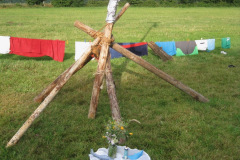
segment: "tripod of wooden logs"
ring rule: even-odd
[[[97,31],[82,23],[78,21],[75,21],[74,25],[81,30],[88,34],[95,39],[92,43],[91,47],[87,48],[84,54],[74,63],[66,70],[54,81],[45,88],[34,100],[37,102],[42,102],[39,106],[32,114],[17,132],[8,143],[6,147],[12,146],[16,144],[33,122],[47,106],[53,99],[64,85],[73,75],[87,64],[92,58],[93,53],[95,57],[99,57],[97,71],[95,77],[89,111],[88,118],[95,118],[96,113],[99,99],[100,89],[105,75],[106,78],[107,89],[110,101],[110,105],[112,113],[112,118],[117,121],[121,121],[121,116],[115,90],[115,86],[113,82],[112,71],[111,67],[110,58],[109,47],[113,47],[112,48],[151,72],[181,90],[193,97],[195,99],[201,102],[208,102],[209,100],[202,95],[172,77],[154,66],[140,57],[134,54],[116,43],[114,43],[114,39],[112,35],[112,32],[114,24],[120,18],[130,5],[126,3],[116,16],[114,23],[107,23],[105,27],[104,32]]]

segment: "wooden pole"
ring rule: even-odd
[[[91,53],[91,47],[89,47],[85,52],[82,57],[78,60],[74,64],[64,78],[59,81],[58,83],[50,93],[39,106],[27,120],[17,132],[8,143],[6,147],[14,146],[23,135],[33,122],[47,106],[53,99],[59,91],[63,86],[70,78],[75,72],[78,68],[79,66],[83,64]],[[92,46],[94,46],[98,44],[100,40],[100,38],[96,38],[92,44]]]
[[[109,51],[109,47],[110,43],[108,42],[107,41],[112,38],[111,37],[113,27],[113,23],[108,23],[105,28],[104,36],[102,40],[102,44],[99,61],[98,62],[98,68],[95,77],[92,94],[92,98],[91,99],[89,111],[88,118],[94,119],[96,114],[97,107],[99,99],[100,89],[101,84],[102,86],[102,81],[103,81],[106,64],[106,62],[108,55]]]
[[[112,47],[114,49],[140,65],[145,68],[152,72],[169,83],[183,91],[191,96],[195,99],[201,102],[208,102],[209,100],[202,95],[198,93],[192,89],[187,86],[186,86],[179,81],[174,79],[174,78],[170,76],[164,72],[160,70],[140,57],[134,54],[116,43],[114,43]],[[87,33],[91,36],[93,36],[94,35],[90,33],[95,33],[93,32],[89,32]],[[82,27],[86,27],[86,25],[81,23]],[[96,30],[91,29],[94,31]]]
[[[126,3],[116,16],[115,18],[114,25],[118,20],[122,15],[123,15],[130,5],[129,3]]]
[[[35,102],[42,102],[49,94],[58,83],[62,77],[64,77],[68,71],[69,71],[71,67],[66,70],[55,80],[51,83],[37,96],[34,99]],[[75,27],[76,27],[91,35],[95,38],[97,38],[99,36],[103,36],[103,33],[99,32],[98,32],[87,26],[78,21],[77,21],[74,23]],[[126,3],[116,16],[114,24],[115,23],[116,23],[122,15],[123,15],[130,5],[129,3]],[[80,65],[76,72],[79,70],[92,59],[91,56],[89,56],[85,63],[81,66]]]
[[[39,95],[34,98],[35,103],[36,102],[40,102],[39,103],[43,101],[50,93],[61,80],[64,79],[64,78],[69,71],[75,64],[77,61],[74,64],[66,70],[55,80],[46,87]],[[73,74],[74,74],[79,70],[85,66],[92,58],[90,54],[85,60],[86,61],[82,63]]]
[[[209,100],[202,95],[198,93],[189,87],[185,85],[179,81],[175,79],[169,75],[157,68],[140,57],[136,55],[119,45],[120,44],[114,43],[112,46],[112,48],[125,56],[132,60],[138,64],[156,75],[169,83],[183,91],[191,96],[195,99],[201,102],[208,102]]]
[[[152,42],[148,42],[148,46],[152,49],[154,53],[160,57],[164,62],[168,60],[172,60],[172,57],[165,52],[153,42],[151,41]]]
[[[113,120],[117,121],[121,121],[121,116],[119,107],[117,98],[115,89],[115,85],[113,80],[111,64],[110,60],[111,58],[110,53],[107,59],[106,70],[105,69],[106,80],[107,90],[110,102],[111,112],[112,110],[112,116]]]
[[[174,78],[170,76],[164,72],[160,70],[140,57],[138,56],[137,56],[131,52],[117,44],[118,43],[114,43],[112,47],[114,49],[140,65],[145,68],[152,72],[169,83],[183,91],[191,96],[195,99],[201,102],[208,102],[209,100],[202,95],[198,93],[192,89],[187,86],[186,86],[179,81],[174,79]],[[94,32],[89,32],[87,33],[91,36],[93,36],[94,35],[90,34]],[[81,23],[82,27],[86,27],[86,25],[82,24]],[[95,31],[94,29],[93,31]]]

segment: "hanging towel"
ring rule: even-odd
[[[196,41],[179,41],[174,43],[176,43],[176,56],[181,56],[190,55],[194,55],[198,54],[198,51],[197,46],[195,42]]]
[[[10,36],[0,36],[0,54],[8,54],[10,51]]]
[[[76,40],[75,45],[75,61],[77,61],[83,54],[86,50],[91,44],[91,42],[77,42]]]
[[[207,50],[208,52],[214,50],[215,48],[215,39],[208,39],[207,42]]]
[[[208,47],[208,40],[195,40],[195,41],[197,45],[198,50],[202,51],[206,51]]]
[[[162,47],[162,48],[167,54],[172,56],[176,54],[176,46],[174,41],[171,41],[167,42],[156,42],[154,43],[160,47]]]
[[[231,42],[230,37],[226,37],[228,38],[222,38],[221,41],[222,43],[221,44],[222,48],[227,49],[229,49],[231,46]]]
[[[24,38],[10,37],[10,54],[14,54],[22,56],[31,57],[37,57],[48,56],[54,59],[54,60],[62,62],[64,58],[65,46],[65,41],[57,40],[50,40],[34,39]]]
[[[149,55],[148,54],[147,42],[141,42],[139,43],[117,43],[120,45],[133,53],[139,56]],[[109,49],[111,56],[112,60],[114,58],[118,58],[123,57],[123,55],[111,48],[110,47],[110,51]]]

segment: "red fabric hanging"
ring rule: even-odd
[[[31,57],[37,57],[48,56],[54,59],[54,60],[62,62],[64,58],[65,46],[65,41],[57,40],[50,40],[34,39],[24,38],[10,37],[10,54],[14,54],[22,56]]]
[[[127,48],[135,47],[142,46],[147,44],[147,42],[138,42],[140,43],[135,43],[123,45],[121,45],[122,47]]]

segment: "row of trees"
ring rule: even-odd
[[[128,2],[133,6],[149,6],[153,7],[164,6],[169,6],[188,5],[192,6],[190,5],[202,6],[206,5],[210,6],[211,4],[215,5],[219,4],[223,6],[226,5],[236,5],[240,6],[240,0],[121,0],[119,4],[124,4]],[[105,6],[108,4],[109,0],[0,0],[1,3],[26,3],[30,5],[34,5],[36,4],[38,5],[44,3],[42,2],[51,3],[53,6],[58,7],[74,7],[93,6]]]
[[[127,2],[128,2],[133,6],[148,6],[152,7],[167,6],[189,5],[203,6],[220,5],[222,6],[227,5],[235,5],[240,6],[240,0],[121,0],[120,3],[120,4],[124,4]],[[51,0],[51,2],[53,5],[58,7],[63,6],[69,7],[70,6],[78,7],[83,6],[105,6],[108,4],[109,0]]]

